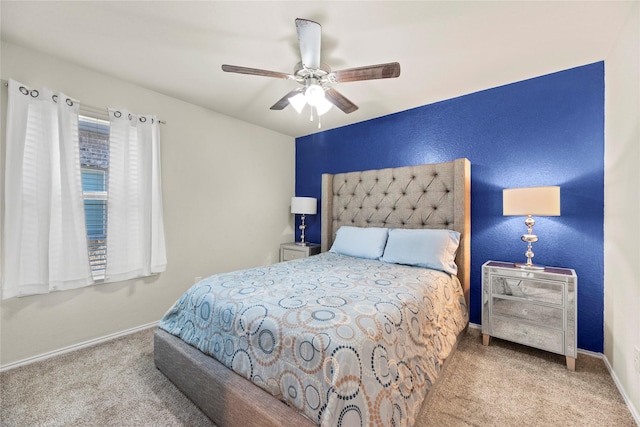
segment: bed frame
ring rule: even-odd
[[[470,239],[470,163],[467,159],[458,159],[451,162],[337,174],[322,174],[322,251],[327,251],[331,246],[338,228],[342,225],[400,228],[447,228],[460,232],[461,240],[456,259],[458,275],[469,305]],[[154,336],[154,359],[156,366],[210,418],[218,425],[243,427],[255,425],[270,426],[294,425],[298,427],[312,426],[316,424],[254,384],[207,355],[165,331],[157,329]],[[453,350],[444,365],[450,360]]]

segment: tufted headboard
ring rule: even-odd
[[[321,242],[323,252],[329,250],[333,242],[337,229],[343,225],[366,227],[451,229],[461,233],[461,240],[456,257],[458,268],[458,277],[463,287],[467,304],[469,306],[470,266],[470,179],[471,169],[469,159],[462,158],[450,162],[334,174],[322,174],[322,181]]]

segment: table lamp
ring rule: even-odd
[[[292,197],[291,202],[291,213],[296,214],[301,214],[301,225],[298,227],[301,231],[300,242],[295,242],[299,245],[304,246],[308,245],[305,241],[305,231],[306,227],[305,220],[305,215],[310,214],[317,214],[317,199],[310,197]]]
[[[532,243],[538,242],[538,238],[533,232],[533,227],[535,222],[532,216],[560,216],[560,186],[542,186],[538,187],[531,187],[503,189],[503,216],[526,216],[525,223],[528,232],[520,238],[528,244],[525,254],[527,258],[526,263],[515,263],[519,268],[539,269],[544,269],[544,267],[535,265],[531,262],[534,255],[532,251]]]

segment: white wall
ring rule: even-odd
[[[640,408],[640,374],[634,371],[633,346],[640,346],[640,129],[640,5],[636,2],[613,50],[605,60],[605,255],[605,355],[613,370],[615,377],[624,390],[637,421]]]
[[[294,190],[295,138],[267,130],[53,58],[3,41],[1,47],[1,77],[6,80],[12,78],[33,87],[45,86],[68,95],[92,106],[125,108],[133,112],[154,114],[167,123],[161,126],[165,220],[168,260],[167,271],[156,277],[2,301],[0,305],[0,366],[157,321],[169,307],[194,281],[194,277],[277,262],[279,243],[293,240],[292,219],[288,208]],[[6,110],[7,90],[3,85],[1,105]],[[2,149],[4,153],[4,123],[1,124]]]

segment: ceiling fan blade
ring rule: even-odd
[[[268,77],[280,78],[287,79],[294,77],[285,73],[252,68],[230,65],[224,64],[221,69],[226,72],[238,73],[243,74],[263,76]]]
[[[300,92],[298,89],[290,92],[283,97],[270,107],[271,110],[282,110],[289,105],[289,98],[295,95]]]
[[[330,88],[325,91],[325,95],[326,99],[347,114],[355,111],[359,108],[348,99],[333,88]]]
[[[298,36],[302,63],[306,68],[315,69],[320,69],[321,34],[321,26],[316,22],[304,19],[298,18],[295,20]]]
[[[392,78],[400,77],[400,64],[396,62],[382,64],[348,69],[336,71],[332,73],[336,82],[348,82],[366,80]]]

